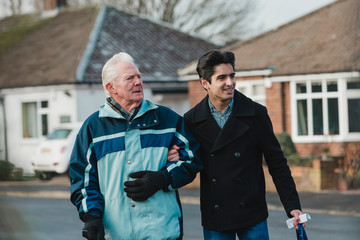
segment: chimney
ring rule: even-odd
[[[43,0],[43,9],[44,11],[48,11],[55,10],[57,7],[57,0]]]
[[[42,16],[43,18],[52,17],[56,16],[59,12],[61,8],[66,7],[67,3],[67,1],[65,0],[43,0],[43,11]]]

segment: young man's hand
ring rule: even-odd
[[[301,211],[296,209],[297,210],[293,210],[290,212],[290,216],[291,214],[294,218],[294,223],[293,221],[294,226],[296,229],[297,231],[298,229],[298,225],[300,221],[300,217],[299,216],[303,214]],[[304,228],[305,227],[305,223],[303,223]]]
[[[172,145],[174,146],[170,147],[167,155],[167,161],[179,161],[180,159],[179,152],[177,151],[181,148],[176,145]]]

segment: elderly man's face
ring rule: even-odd
[[[128,112],[135,107],[139,106],[144,97],[143,92],[143,87],[140,73],[138,69],[135,64],[127,62],[118,62],[116,67],[119,73],[113,84],[109,83],[106,86],[112,97],[117,102]]]

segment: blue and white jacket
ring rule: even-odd
[[[195,139],[185,127],[182,117],[170,109],[156,105],[144,99],[138,113],[129,124],[123,116],[115,111],[106,103],[96,112],[89,117],[84,123],[78,134],[71,157],[70,162],[71,200],[78,210],[81,220],[85,213],[89,213],[103,217],[106,239],[132,239],[136,240],[145,239],[176,239],[182,236],[182,215],[180,203],[176,189],[181,187],[193,181],[197,172],[203,168],[197,156],[199,145]],[[147,200],[142,202],[136,202],[126,196],[124,189],[124,182],[130,180],[128,174],[142,170],[162,171],[165,176],[167,189],[160,190]],[[175,144],[180,147],[179,153],[181,161],[167,163],[168,148]]]

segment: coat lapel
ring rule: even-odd
[[[210,145],[211,144],[214,143],[221,130],[210,112],[208,104],[208,96],[207,96],[195,107],[194,112],[194,116],[192,120],[197,126],[195,129],[196,134],[200,136],[202,138],[208,141]]]
[[[211,149],[211,153],[225,146],[239,137],[245,133],[249,128],[247,124],[242,121],[242,117],[246,117],[254,115],[254,102],[239,92],[235,91],[234,98],[234,103],[231,115],[229,117],[223,128],[218,135]]]

